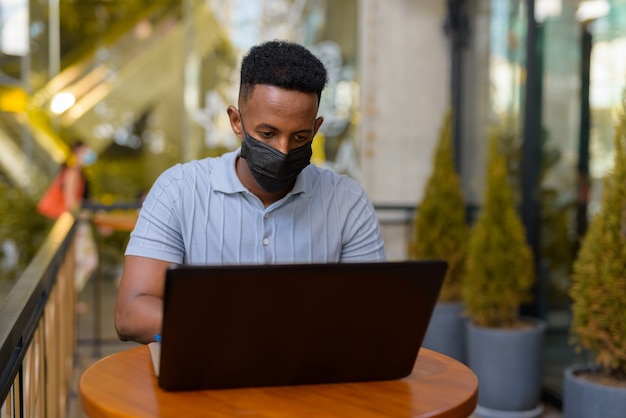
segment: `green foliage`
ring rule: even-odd
[[[452,143],[452,121],[451,114],[449,111],[441,128],[439,141],[434,157],[433,172],[428,180],[422,201],[414,221],[414,237],[409,249],[409,257],[416,259],[445,259],[450,266],[440,294],[440,301],[461,301],[461,285],[465,272],[465,260],[468,243],[468,229],[465,210],[465,203],[461,188],[460,180],[454,166]]]
[[[131,150],[124,150],[119,147],[112,145],[100,155],[95,165],[85,168],[85,174],[89,180],[91,196],[93,200],[103,204],[110,204],[135,201],[139,195],[147,191],[158,174],[152,173],[149,165],[162,167],[154,158],[150,161],[151,155]]]
[[[0,262],[0,280],[14,280],[23,272],[41,246],[52,226],[53,222],[36,213],[36,199],[15,188],[10,187],[4,182],[0,180],[0,245]],[[17,250],[17,259],[15,263],[11,262],[14,250]]]
[[[573,332],[573,341],[580,347],[591,350],[597,363],[602,365],[606,371],[615,377],[626,380],[626,103],[625,101],[615,133],[615,168],[604,180],[601,210],[593,217],[588,230],[581,243],[581,247],[574,264],[574,270],[570,292],[573,317],[571,328]]]
[[[548,133],[543,129],[541,137],[541,152],[538,196],[541,209],[540,214],[540,247],[539,251],[543,259],[549,261],[550,275],[564,274],[569,278],[572,266],[575,243],[569,225],[576,209],[576,198],[565,194],[560,190],[546,181],[548,174],[557,167],[561,160],[561,153],[558,147],[551,143]],[[514,193],[514,200],[516,205],[521,204],[521,192],[522,172],[521,168],[523,143],[518,132],[514,129],[519,123],[515,120],[507,120],[498,132],[500,138],[502,150],[506,158],[511,187]]]
[[[462,292],[468,315],[476,325],[491,327],[514,327],[518,320],[518,311],[521,304],[531,298],[530,289],[535,281],[532,252],[526,240],[524,227],[515,209],[514,197],[510,185],[506,159],[502,152],[498,133],[493,131],[489,139],[489,157],[487,171],[484,205],[471,231],[467,259],[466,271]]]

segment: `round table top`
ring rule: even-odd
[[[82,375],[78,386],[83,409],[89,417],[181,417],[204,416],[226,417],[239,416],[274,417],[311,416],[356,417],[364,418],[377,417],[468,417],[476,409],[478,393],[478,381],[473,372],[465,365],[447,356],[428,349],[421,349],[412,373],[404,379],[385,381],[253,388],[171,392],[160,389],[153,371],[150,355],[147,346],[139,346],[106,357],[91,365]]]

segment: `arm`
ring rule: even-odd
[[[115,325],[119,338],[124,341],[131,340],[143,343],[154,341],[154,334],[161,332],[163,309],[163,296],[166,270],[172,264],[165,261],[143,257],[127,255],[125,259],[123,272],[117,296],[115,311]]]
[[[67,210],[72,211],[79,209],[81,205],[81,197],[83,188],[84,188],[82,176],[79,170],[75,168],[67,168],[63,176],[63,190],[65,205]]]
[[[185,249],[180,221],[182,195],[180,183],[184,177],[180,165],[167,170],[158,178],[145,199],[125,252],[124,267],[117,296],[115,311],[115,327],[120,339],[146,343],[154,341],[154,334],[161,332],[163,312],[163,300],[166,271],[171,264],[183,264]]]
[[[342,236],[343,234],[343,244],[340,259],[341,262],[378,261],[385,261],[386,257],[380,224],[373,205],[363,189],[350,180],[344,180],[349,183],[342,193],[343,199],[342,204],[344,205],[347,216],[343,225]]]
[[[348,225],[345,229],[346,235],[350,237],[348,241],[343,244],[340,258],[340,262],[378,262],[386,260],[384,245],[378,220],[375,216],[369,216],[358,223]]]

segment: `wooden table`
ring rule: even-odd
[[[92,221],[96,227],[114,230],[132,232],[138,218],[138,213],[136,209],[131,211],[111,212],[97,212],[93,214]]]
[[[344,417],[348,418],[393,417],[428,417],[465,418],[472,414],[477,404],[478,382],[472,371],[463,364],[445,355],[422,348],[412,374],[404,379],[389,381],[256,388],[169,392],[159,389],[153,370],[147,346],[139,346],[114,354],[95,363],[84,372],[78,385],[83,409],[89,417],[230,417],[235,416],[258,417]]]

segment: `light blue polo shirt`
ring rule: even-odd
[[[130,238],[125,254],[153,258],[177,264],[259,264],[385,261],[385,253],[379,224],[372,204],[360,185],[348,177],[311,164],[300,173],[292,190],[285,197],[266,208],[259,199],[245,188],[236,175],[235,164],[239,149],[216,158],[209,158],[176,165],[161,174],[146,197],[139,214],[139,218]]]

